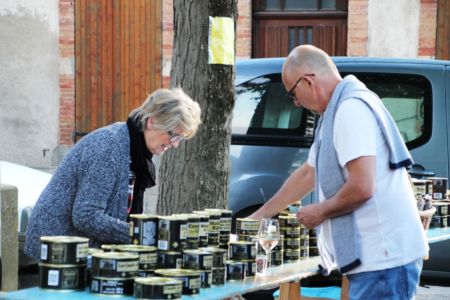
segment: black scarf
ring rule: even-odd
[[[132,205],[130,214],[141,214],[143,211],[143,200],[145,189],[155,185],[155,167],[152,161],[152,153],[148,150],[146,146],[143,132],[140,129],[140,123],[135,113],[127,119],[127,126],[129,131],[130,141],[130,154],[131,158],[130,169],[134,172],[136,177],[135,179]]]

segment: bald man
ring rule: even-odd
[[[292,50],[282,67],[282,80],[289,96],[297,107],[304,107],[320,115],[314,141],[307,161],[290,176],[275,195],[249,217],[258,219],[274,216],[289,205],[298,201],[314,190],[315,197],[313,203],[302,207],[297,214],[297,220],[309,228],[317,227],[318,233],[318,246],[322,261],[322,271],[326,275],[336,268],[348,277],[350,286],[350,299],[413,299],[416,293],[422,267],[422,258],[428,254],[428,245],[416,206],[406,167],[413,163],[412,159],[391,116],[379,98],[354,76],[350,75],[342,78],[331,58],[322,50],[310,45],[302,45]]]

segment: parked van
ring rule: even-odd
[[[296,108],[286,96],[286,91],[281,80],[281,71],[284,58],[268,58],[238,61],[236,68],[236,101],[233,113],[231,157],[232,168],[228,204],[235,217],[247,216],[259,207],[277,191],[288,176],[307,159],[308,153],[314,137],[314,131],[317,119],[313,113],[303,108]],[[416,177],[429,176],[449,177],[450,159],[450,142],[449,135],[450,113],[450,62],[436,60],[375,58],[335,57],[334,60],[342,76],[353,74],[363,82],[373,91],[378,94],[392,115],[416,163],[410,173]],[[424,263],[424,274],[450,277],[450,240],[431,245],[430,260]],[[304,201],[309,202],[312,196]]]

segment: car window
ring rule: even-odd
[[[407,144],[409,148],[414,148],[425,143],[431,136],[431,114],[432,92],[430,81],[426,77],[418,75],[396,74],[352,73],[357,77],[371,90],[375,92],[382,100],[384,104],[390,112],[394,119],[404,140]]]
[[[292,101],[290,101],[286,95],[286,91],[282,83],[280,74],[269,74],[251,80],[241,84],[236,87],[236,101],[233,113],[232,129],[234,135],[239,135],[256,136],[260,135],[277,136],[283,136],[290,135],[297,138],[306,137],[312,138],[314,126],[315,116],[309,111],[305,109],[295,107]]]

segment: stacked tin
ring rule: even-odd
[[[132,254],[138,255],[139,259],[137,274],[138,277],[146,277],[151,276],[156,268],[157,264],[157,248],[154,246],[136,245],[130,244],[132,245],[117,245],[115,249],[116,251],[121,252],[134,253]]]
[[[432,181],[432,191],[431,193],[433,201],[433,205],[436,209],[436,212],[431,221],[431,226],[443,228],[448,226],[450,224],[449,220],[449,216],[448,211],[449,213],[450,204],[447,199],[447,189],[448,179],[440,177],[432,177],[428,179]]]
[[[306,259],[310,256],[309,249],[309,230],[304,224],[300,224],[300,259],[302,260]]]
[[[137,274],[139,267],[139,255],[137,254],[125,252],[119,252],[111,251],[113,252],[93,253],[92,256],[92,270],[90,288],[91,292],[104,295],[133,295],[133,290],[134,280]]]
[[[280,234],[284,237],[283,246],[284,250],[283,257],[283,263],[289,263],[294,262],[300,259],[300,248],[301,232],[301,228],[296,216],[296,214],[283,214],[278,217],[280,228]]]
[[[218,247],[219,245],[220,235],[221,223],[220,225],[221,219],[221,212],[219,211],[206,210],[201,212],[202,214],[206,214],[207,215],[209,220],[208,227],[208,243],[207,241],[208,246]],[[199,212],[195,212],[193,213],[197,213]]]
[[[228,255],[229,259],[226,263],[226,276],[227,280],[241,280],[247,277],[251,277],[255,275],[256,271],[256,245],[255,241],[230,241],[228,248]]]
[[[211,253],[212,257],[212,266],[211,270],[212,274],[211,283],[213,285],[221,285],[225,283],[226,276],[225,263],[227,261],[228,257],[227,250],[222,248],[210,246],[208,247],[201,248],[201,250]]]
[[[200,272],[201,280],[201,288],[206,288],[211,286],[212,282],[212,276],[213,254],[209,252],[202,249],[188,249],[183,251],[183,269],[194,270]]]
[[[42,288],[62,290],[80,290],[85,288],[85,284],[86,276],[85,272],[88,252],[88,238],[69,236],[43,236],[40,240],[41,244],[40,251],[39,274],[39,286]]]
[[[245,241],[250,242],[255,240],[253,239],[257,236],[260,224],[260,221],[258,220],[253,219],[249,218],[237,218],[236,221],[236,230],[237,240],[240,241]]]
[[[313,229],[309,229],[309,256],[319,256],[319,251],[317,245],[317,233],[315,228],[311,228]]]
[[[187,242],[186,243],[188,221],[187,217],[179,216],[159,216],[158,229],[158,239],[157,243],[158,253],[157,268],[182,268],[182,250],[186,248]]]
[[[199,241],[198,246],[199,248],[206,247],[208,246],[208,242],[209,222],[209,215],[204,211],[193,211],[193,214],[195,214],[199,216]]]
[[[228,243],[230,238],[232,221],[232,212],[231,210],[223,209],[215,209],[209,208],[211,209],[205,209],[205,212],[213,212],[220,213],[219,235],[219,241],[218,246],[221,248],[227,249],[228,247]]]
[[[144,214],[130,214],[129,218],[131,231],[130,233],[131,237],[131,243],[136,245],[153,246],[157,246],[158,232],[158,218],[156,215]]]

